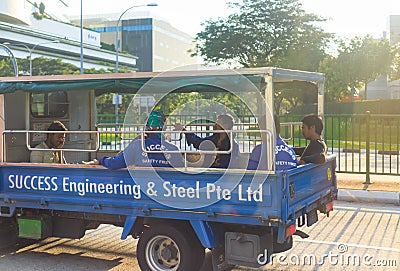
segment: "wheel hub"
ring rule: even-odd
[[[178,246],[171,239],[166,236],[156,236],[148,243],[147,250],[147,260],[150,266],[151,266],[156,270],[177,270],[179,265],[180,257],[180,252]]]
[[[173,242],[167,241],[162,243],[161,248],[160,255],[163,259],[165,261],[169,263],[177,263],[178,259],[178,250]]]

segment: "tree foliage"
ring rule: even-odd
[[[196,49],[195,54],[202,56],[207,63],[226,64],[233,65],[237,64],[242,67],[257,67],[270,66],[311,71],[318,71],[320,64],[327,55],[326,51],[333,36],[315,25],[325,20],[313,14],[306,13],[298,0],[243,0],[242,3],[233,3],[229,6],[236,11],[225,19],[208,20],[203,25],[205,29],[196,35]],[[310,88],[300,91],[297,84],[282,86],[275,94],[275,110],[279,113],[281,104],[286,104],[290,107],[295,107],[305,101],[310,102]]]
[[[361,37],[355,37],[349,40],[333,40],[334,36],[325,32],[315,25],[325,20],[316,15],[305,13],[299,0],[244,0],[240,3],[232,3],[228,6],[234,11],[226,18],[210,19],[203,23],[204,29],[196,35],[196,48],[192,54],[202,56],[206,63],[227,64],[232,66],[249,67],[274,66],[283,68],[322,72],[326,74],[325,89],[327,101],[337,100],[350,95],[358,89],[365,87],[367,83],[374,80],[380,75],[389,75],[392,80],[400,78],[400,47],[390,47],[389,42],[383,39],[374,41],[371,36]],[[286,104],[290,108],[301,104],[312,102],[311,93],[313,88],[307,88],[301,93],[294,91],[297,87],[293,85],[282,87],[275,94],[276,110],[280,111],[280,104]],[[333,42],[337,42],[337,52],[332,55],[327,53],[329,47]]]
[[[101,49],[107,50],[115,52],[116,48],[115,50],[115,45],[113,44],[109,44],[104,42],[100,42],[101,45]]]
[[[378,41],[369,36],[363,37],[356,37],[347,42],[342,40],[339,44],[338,57],[327,57],[321,65],[321,71],[326,74],[326,79],[325,86],[330,99],[334,98],[339,99],[354,93],[356,88],[360,88],[365,87],[367,83],[374,80],[380,75],[389,75],[393,58],[393,52],[387,40],[382,39]]]
[[[45,11],[45,6],[43,2],[40,2],[39,4],[36,2],[34,2],[33,5],[35,7],[35,11],[32,14],[35,19],[40,20],[44,18],[52,19],[52,17],[48,14]]]
[[[32,60],[32,75],[51,75],[74,74],[80,74],[80,69],[74,65],[69,63],[63,62],[61,58],[53,59],[43,57],[39,57]],[[96,97],[98,113],[101,114],[113,114],[115,106],[112,103],[113,93],[107,94]],[[9,58],[0,59],[0,76],[14,76],[14,72],[12,64]],[[24,59],[17,59],[19,71],[19,75],[29,75],[30,67],[30,62],[28,58]],[[91,69],[84,69],[84,74],[95,74],[115,72],[115,68],[101,69],[89,68]],[[119,105],[119,111],[124,114],[132,98],[130,95],[123,95],[123,101],[122,105]],[[131,70],[126,67],[122,66],[118,69],[122,72],[128,72]]]
[[[39,57],[32,60],[32,75],[52,75],[73,74],[79,74],[81,69],[72,64],[64,62],[61,58],[51,59],[43,57]],[[0,60],[0,76],[14,76],[12,62],[8,58]],[[28,58],[24,59],[17,59],[18,66],[20,75],[29,75],[30,67],[30,62]],[[89,69],[84,69],[84,73],[89,74],[97,74],[104,73],[115,72],[115,68],[99,69],[91,68]],[[120,66],[120,72],[130,72],[130,69],[124,66]]]
[[[14,76],[14,72],[13,65],[10,59],[9,58],[5,58],[0,60],[0,76]]]
[[[69,74],[73,74],[79,72],[79,68],[72,64],[63,62],[61,58],[54,59],[50,59],[42,57],[32,59],[32,75],[52,75]],[[20,75],[29,75],[30,69],[30,63],[29,59],[17,59],[18,66]],[[6,60],[2,60],[0,65],[5,69],[1,69],[0,76],[13,76],[13,73],[8,71],[12,68],[11,62]]]
[[[313,24],[324,20],[316,15],[306,13],[298,0],[243,0],[243,3],[231,3],[230,7],[238,11],[230,15],[226,19],[208,20],[203,25],[205,29],[196,35],[196,49],[194,53],[203,57],[206,62],[220,64],[238,64],[243,67],[280,66],[290,68],[304,68],[315,70],[324,56],[324,49],[331,36]],[[300,56],[295,58],[292,56]]]

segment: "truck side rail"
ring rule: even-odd
[[[30,144],[31,135],[35,133],[44,133],[46,134],[51,133],[74,134],[84,134],[95,135],[95,144],[94,148],[63,148],[58,150],[63,156],[63,152],[90,152],[94,153],[100,150],[100,134],[110,134],[114,135],[117,134],[121,135],[126,134],[132,134],[132,131],[46,131],[24,130],[5,130],[3,133],[3,146],[6,146],[6,134],[25,134],[25,144],[28,151],[54,151],[54,149],[34,148]],[[185,163],[185,168],[188,168],[188,154],[206,155],[231,154],[233,149],[234,134],[244,133],[243,134],[250,132],[247,130],[231,130],[225,131],[213,130],[212,133],[229,133],[230,149],[225,151],[217,150],[192,150],[188,149],[172,150],[148,150],[145,146],[144,139],[146,134],[158,134],[160,133],[164,135],[171,134],[194,133],[199,132],[190,130],[184,131],[175,131],[171,130],[165,131],[142,131],[134,131],[134,133],[139,133],[139,137],[141,141],[142,152],[147,153],[179,153],[183,154]],[[267,156],[268,161],[273,161],[274,150],[273,141],[273,133],[269,130],[251,130],[252,133],[256,132],[265,135],[267,146],[268,151]],[[6,150],[3,153],[3,161],[6,161]]]
[[[285,123],[281,123],[281,127],[287,127],[287,126],[289,127],[289,131],[290,133],[288,138],[282,138],[283,140],[287,142],[293,139],[294,126],[301,126],[302,124],[302,122],[283,122]]]

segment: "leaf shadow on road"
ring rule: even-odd
[[[88,246],[82,244],[85,240],[77,240],[61,238],[48,238],[40,241],[22,239],[14,246],[4,248],[0,250],[0,270],[5,271],[31,271],[35,270],[58,271],[68,271],[72,270],[77,271],[105,271],[112,270],[122,264],[125,259],[135,257],[135,253],[125,253],[122,256],[120,251],[115,253],[115,249],[110,251],[110,244],[102,244],[99,242],[97,247],[93,244]]]

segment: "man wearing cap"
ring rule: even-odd
[[[184,164],[181,153],[164,153],[164,151],[179,151],[179,149],[174,145],[166,141],[165,137],[160,133],[146,133],[144,143],[145,152],[142,148],[142,140],[133,140],[126,148],[126,149],[115,156],[111,157],[104,157],[97,161],[97,160],[92,161],[84,164],[89,164],[94,165],[98,164],[110,169],[118,169],[127,167],[127,165],[131,166],[168,167],[183,167]],[[164,130],[166,118],[161,110],[157,110],[151,112],[147,120],[146,127],[146,131],[160,131]],[[146,151],[159,151],[159,153],[150,153]]]
[[[226,151],[231,150],[231,153],[225,154],[216,154],[213,160],[209,163],[211,167],[216,168],[228,168],[230,165],[234,167],[237,166],[237,161],[236,161],[239,156],[239,145],[235,139],[232,140],[232,149],[231,146],[231,141],[228,133],[224,132],[218,132],[210,136],[202,138],[193,133],[185,133],[188,146],[193,145],[194,148],[202,150],[209,150]],[[234,123],[234,118],[229,114],[224,114],[217,116],[217,120],[214,126],[215,130],[221,131],[232,130]],[[175,130],[180,131],[186,131],[182,124],[176,122],[175,126]],[[205,168],[209,165],[204,165]]]

